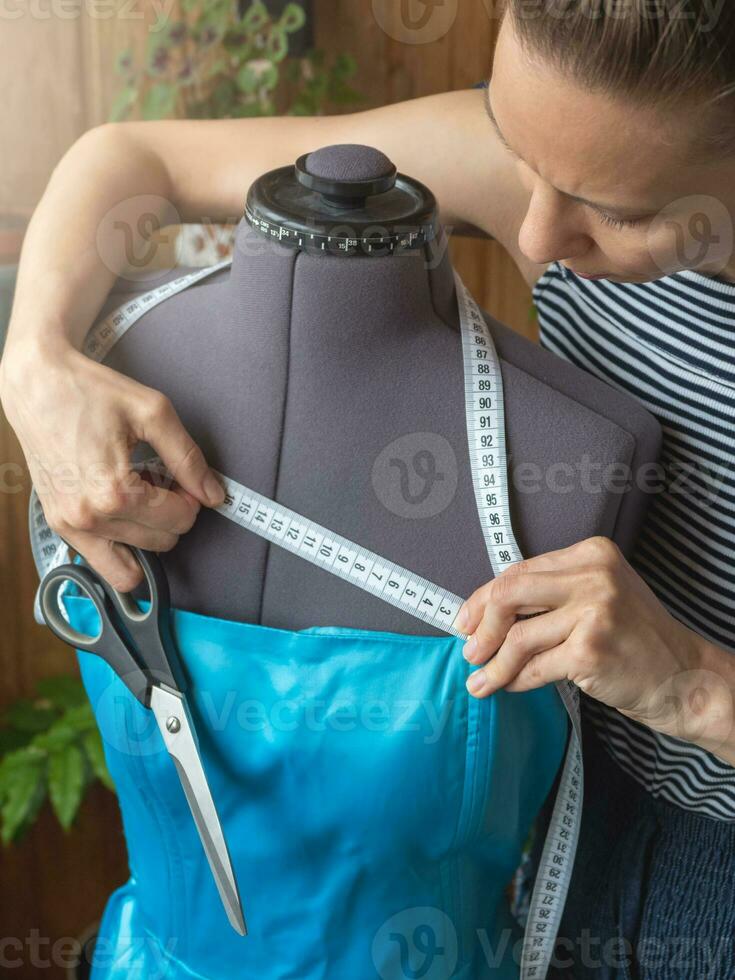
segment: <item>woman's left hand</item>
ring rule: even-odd
[[[721,651],[673,618],[609,538],[593,537],[568,548],[520,562],[474,592],[462,608],[454,624],[469,637],[463,652],[470,664],[485,666],[472,672],[467,682],[469,692],[483,698],[501,688],[518,693],[568,678],[581,690],[649,727],[715,749],[732,737],[735,683],[734,656]]]

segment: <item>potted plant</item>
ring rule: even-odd
[[[40,680],[32,698],[15,700],[0,716],[0,837],[5,847],[20,840],[33,823],[47,800],[65,832],[70,829],[87,791],[93,784],[99,782],[114,793],[114,786],[106,766],[101,739],[92,710],[79,677],[60,675]],[[69,969],[69,976],[75,980],[82,980],[88,976],[98,923],[92,923],[79,940],[79,961]]]
[[[105,763],[101,739],[92,710],[80,679],[72,676],[63,675],[41,679],[32,698],[16,700],[0,716],[0,837],[5,846],[20,838],[31,825],[47,798],[62,828],[70,829],[88,787],[97,780],[114,793],[114,787]]]

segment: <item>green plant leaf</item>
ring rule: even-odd
[[[72,743],[78,738],[78,733],[76,729],[63,723],[58,722],[46,732],[35,736],[30,744],[34,747],[48,753],[52,753],[63,748]]]
[[[85,733],[82,737],[82,745],[86,754],[90,767],[94,775],[110,790],[115,792],[115,786],[106,764],[101,738],[98,730],[96,729]]]
[[[269,20],[269,13],[264,3],[260,0],[253,0],[249,8],[246,10],[242,19],[242,24],[247,31],[254,32],[262,30]]]
[[[357,69],[357,63],[355,58],[351,54],[343,53],[337,56],[334,63],[333,70],[336,74],[346,78],[352,77],[355,73]]]
[[[217,118],[225,118],[229,116],[237,102],[237,88],[232,79],[226,77],[219,81],[211,95],[210,105],[212,110],[211,115]]]
[[[227,73],[229,66],[227,59],[223,58],[219,58],[205,68],[202,76],[206,79],[210,79],[220,74]]]
[[[17,770],[25,766],[34,764],[38,760],[42,760],[46,757],[43,752],[32,746],[27,746],[18,750],[14,750],[6,754],[0,763],[0,799],[4,796]]]
[[[0,756],[4,756],[28,744],[31,738],[28,733],[9,728],[0,728]]]
[[[232,109],[232,114],[234,118],[250,118],[266,116],[272,114],[272,110],[269,104],[263,106],[259,100],[255,100],[247,103],[242,103]]]
[[[282,61],[288,53],[288,39],[285,31],[277,26],[275,26],[269,35],[266,47],[268,56],[275,62]]]
[[[197,27],[197,35],[200,42],[206,45],[210,45],[222,39],[230,26],[231,12],[228,4],[216,4],[208,7],[199,19]]]
[[[263,90],[271,90],[277,85],[279,76],[278,68],[270,62],[264,63],[262,59],[255,68],[252,63],[244,64],[237,74],[236,79],[238,88],[246,94],[251,95]]]
[[[309,116],[316,115],[316,108],[308,97],[304,95],[295,100],[289,109],[287,114],[295,116]]]
[[[46,788],[45,773],[46,758],[44,753],[30,746],[6,756],[3,761],[0,779],[0,797],[2,804],[0,811],[0,819],[2,823],[1,837],[4,844],[10,843],[33,820],[45,797]]]
[[[122,120],[126,118],[137,97],[137,89],[133,86],[127,86],[118,93],[114,100],[110,110],[109,121],[113,122]]]
[[[147,92],[143,101],[142,110],[143,119],[148,120],[165,118],[172,115],[176,106],[177,98],[177,91],[173,85],[166,83],[159,83],[152,86]]]
[[[324,72],[316,74],[309,84],[309,90],[312,97],[318,105],[322,105],[328,96],[329,80],[328,75]]]
[[[77,811],[87,784],[93,775],[108,787],[114,788],[105,763],[103,750],[93,711],[80,679],[72,676],[63,675],[42,680],[37,686],[38,697],[34,700],[22,699],[7,708],[4,718],[12,727],[0,728],[0,838],[6,843],[19,837],[31,824],[48,793],[62,826],[69,827]]]
[[[329,95],[331,102],[337,105],[352,105],[364,101],[363,95],[352,87],[342,82],[332,83]]]
[[[206,118],[214,118],[216,114],[214,107],[208,99],[198,101],[194,101],[187,106],[187,118],[193,119]]]
[[[87,703],[87,696],[81,680],[78,676],[68,675],[57,675],[39,680],[36,689],[40,697],[48,700],[61,710],[78,706]]]
[[[281,70],[285,79],[291,83],[296,83],[303,80],[303,68],[302,59],[298,59],[291,59],[282,66]]]
[[[285,6],[279,22],[283,30],[289,33],[295,32],[302,28],[306,20],[306,15],[303,7],[296,3],[290,2]]]
[[[312,79],[304,87],[295,98],[289,111],[290,115],[303,115],[310,116],[319,114],[322,99],[320,98],[321,92],[316,79]]]
[[[79,746],[75,744],[70,744],[51,753],[48,762],[48,786],[49,796],[54,810],[60,823],[65,830],[69,829],[78,810],[84,790],[86,770],[84,757]]]
[[[68,710],[59,721],[73,729],[79,734],[96,727],[96,721],[90,704],[87,702],[79,706]]]
[[[276,64],[270,63],[262,70],[260,77],[260,86],[262,90],[269,91],[273,90],[277,86],[279,79],[279,70]]]
[[[45,732],[35,736],[32,743],[35,747],[51,753],[55,752],[76,741],[81,734],[95,728],[96,724],[90,704],[85,704],[68,710]]]
[[[116,59],[115,68],[116,73],[125,76],[129,76],[133,74],[134,70],[134,62],[131,48],[128,48],[120,53]]]
[[[246,94],[253,94],[257,91],[259,78],[258,73],[252,68],[250,64],[245,64],[240,69],[236,76],[236,81],[238,89]]]
[[[58,712],[48,701],[42,702],[34,702],[27,699],[20,699],[8,707],[4,716],[4,723],[20,732],[35,734],[47,730],[58,717]]]
[[[173,45],[178,45],[184,42],[188,35],[188,26],[184,20],[178,20],[171,24],[167,31],[167,37],[169,42]]]
[[[152,51],[147,63],[147,68],[149,75],[160,77],[165,76],[170,69],[172,62],[170,45],[164,42],[160,42]]]
[[[249,37],[240,30],[227,31],[222,40],[222,44],[226,51],[233,57],[242,62],[257,56],[256,50]]]

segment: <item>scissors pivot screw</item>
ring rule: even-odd
[[[175,716],[170,716],[166,721],[166,727],[169,732],[174,734],[180,731],[181,725],[179,718]]]

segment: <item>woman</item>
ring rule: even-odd
[[[479,590],[466,603],[467,659],[486,667],[472,673],[477,698],[499,689],[522,690],[569,677],[585,692],[587,780],[582,838],[553,975],[574,977],[731,978],[735,973],[735,707],[735,619],[730,601],[735,520],[735,483],[729,469],[733,454],[735,280],[732,222],[735,205],[735,9],[703,0],[630,0],[625,4],[508,0],[489,89],[446,94],[336,118],[151,123],[104,126],[83,136],[60,163],[27,233],[1,379],[2,403],[20,441],[51,525],[119,589],[131,589],[140,578],[123,545],[167,551],[191,527],[199,507],[221,502],[205,461],[165,397],[81,356],[80,343],[126,257],[115,253],[113,221],[126,221],[140,242],[144,216],[172,202],[182,220],[238,216],[247,185],[261,172],[290,162],[314,146],[344,141],[374,144],[435,191],[446,226],[479,228],[502,242],[535,292],[544,345],[640,398],[659,417],[665,430],[664,470],[636,556],[628,565],[610,542],[598,538],[527,562]],[[181,485],[154,508],[129,468],[129,448],[142,438],[154,447]],[[53,487],[55,468],[73,459],[82,477],[74,489]],[[517,622],[517,610],[530,604],[544,612]]]

